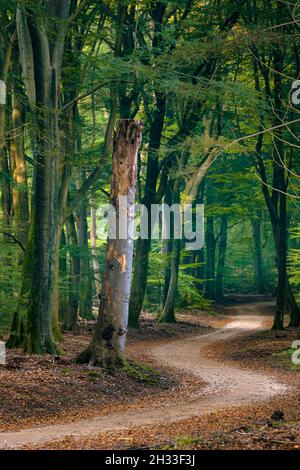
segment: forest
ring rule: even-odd
[[[300,449],[300,216],[297,211],[300,197],[300,2],[292,0],[0,0],[0,449],[149,450]]]

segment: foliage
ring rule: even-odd
[[[261,274],[265,294],[275,293],[279,263],[271,207],[280,221],[279,208],[284,191],[274,187],[279,171],[283,168],[287,201],[289,271],[294,290],[300,291],[300,251],[298,243],[300,229],[292,230],[300,224],[296,203],[299,192],[298,160],[299,110],[290,103],[291,82],[300,74],[297,41],[298,10],[283,2],[270,1],[267,12],[263,1],[192,2],[188,0],[138,1],[128,0],[105,2],[79,0],[72,3],[68,18],[63,21],[51,2],[3,1],[0,5],[0,78],[7,82],[8,104],[0,109],[1,201],[1,223],[16,240],[23,238],[18,226],[34,229],[36,212],[48,195],[44,194],[38,202],[34,198],[40,168],[44,168],[43,146],[50,142],[56,155],[49,174],[57,203],[53,217],[62,213],[62,220],[51,226],[52,235],[38,234],[46,247],[62,228],[66,241],[60,246],[59,287],[60,318],[63,322],[72,301],[79,304],[78,312],[98,306],[93,265],[98,263],[102,274],[104,265],[106,220],[98,214],[96,251],[91,245],[91,229],[90,208],[106,204],[109,198],[113,128],[118,118],[135,118],[143,121],[143,141],[139,155],[137,181],[137,201],[144,202],[148,199],[166,200],[178,188],[178,199],[184,201],[190,188],[194,202],[205,204],[205,246],[189,258],[181,249],[177,286],[173,295],[176,308],[194,308],[209,309],[220,286],[221,298],[229,294],[258,292],[257,256],[262,258]],[[0,302],[0,328],[7,333],[14,311],[27,311],[28,297],[19,295],[24,286],[32,288],[37,272],[26,272],[18,243],[12,244],[1,233]],[[55,104],[37,103],[36,109],[30,105],[26,75],[22,69],[22,46],[27,50],[27,59],[38,53],[33,32],[37,26],[52,53],[58,43],[63,45],[62,63],[55,81]],[[170,246],[168,255],[162,254],[161,243],[155,240],[150,248],[145,308],[157,312],[162,312],[167,269],[175,255]],[[19,44],[15,32],[20,26],[21,11],[28,26],[28,44]],[[38,119],[44,112],[47,117],[57,116],[57,124],[46,130],[48,120]],[[27,221],[17,200],[26,200],[30,209]],[[258,245],[254,242],[253,221],[259,222],[260,237]],[[47,257],[47,253],[37,254],[23,239],[26,254]],[[23,181],[16,168],[16,149],[22,162]],[[199,181],[195,178],[212,155],[214,157]],[[16,101],[20,103],[20,123],[14,121]],[[224,215],[226,219],[226,247],[221,241]],[[48,275],[57,271],[55,253],[52,249],[53,263]],[[74,228],[70,236],[68,223],[73,216]],[[47,314],[50,319],[51,310],[57,299],[51,300]],[[39,212],[37,220],[45,220],[50,218]],[[282,143],[281,161],[275,158]],[[213,233],[206,230],[210,221]],[[211,284],[214,292],[207,293]],[[39,259],[36,266],[43,266]]]
[[[300,299],[300,248],[296,247],[298,248],[291,248],[289,252],[289,268],[290,278],[292,285],[296,287],[297,293],[297,298]],[[300,226],[296,226],[292,231],[292,240],[298,244],[299,244],[300,238]]]
[[[5,337],[9,333],[12,320],[18,304],[18,299],[21,283],[21,271],[14,267],[20,263],[21,250],[16,248],[9,240],[0,243],[0,338]]]

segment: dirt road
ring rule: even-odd
[[[246,370],[224,363],[220,360],[210,359],[205,356],[205,348],[223,340],[233,339],[238,335],[261,329],[265,318],[260,313],[261,307],[266,304],[255,303],[236,306],[232,310],[233,314],[232,321],[220,330],[203,336],[194,336],[180,340],[168,342],[148,349],[147,354],[155,359],[160,364],[183,370],[200,377],[206,382],[206,386],[201,396],[186,397],[184,402],[175,402],[164,403],[162,407],[150,407],[114,413],[89,419],[85,419],[70,423],[37,427],[16,432],[0,432],[0,449],[16,449],[26,445],[38,446],[70,436],[76,439],[109,431],[127,429],[132,427],[168,423],[207,413],[225,407],[251,403],[266,399],[282,393],[287,389],[287,385],[277,382],[266,374]]]

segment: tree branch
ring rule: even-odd
[[[11,238],[16,244],[18,244],[23,251],[24,252],[25,252],[25,248],[21,241],[20,240],[19,241],[17,237],[10,233],[0,230],[0,233],[7,237]]]

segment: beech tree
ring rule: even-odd
[[[274,310],[274,328],[284,328],[284,314],[289,313],[291,327],[299,324],[299,310],[295,296],[297,288],[289,282],[289,257],[292,244],[291,232],[299,216],[289,196],[298,189],[299,154],[297,107],[289,104],[291,80],[299,75],[299,55],[297,51],[297,15],[285,4],[268,0],[268,15],[263,0],[229,0],[225,2],[159,1],[34,0],[2,1],[0,7],[0,79],[6,86],[6,104],[0,104],[0,186],[1,196],[0,229],[0,328],[3,323],[8,346],[21,347],[29,353],[58,354],[63,330],[77,332],[83,321],[94,322],[94,312],[100,311],[95,335],[84,360],[110,368],[122,363],[127,324],[127,309],[129,301],[128,326],[137,328],[142,310],[151,311],[159,322],[176,322],[176,308],[208,308],[212,303],[226,301],[227,295],[243,293],[276,294],[278,306]],[[97,236],[104,228],[97,207],[110,199],[111,155],[126,140],[120,124],[114,138],[115,123],[119,120],[138,135],[140,131],[132,121],[143,121],[143,141],[131,165],[136,166],[137,200],[148,209],[148,238],[137,239],[130,248],[134,254],[131,280],[129,266],[124,277],[111,251],[132,258],[120,241],[108,240],[108,248]],[[161,203],[183,203],[187,201],[205,203],[205,247],[187,253],[180,239],[158,240],[152,238],[151,205]],[[102,291],[111,288],[111,301]]]

